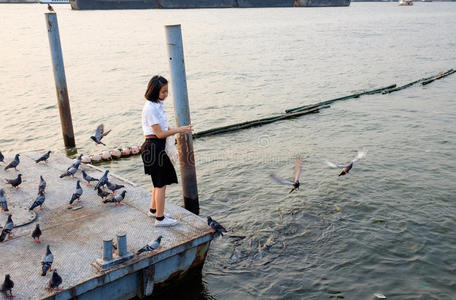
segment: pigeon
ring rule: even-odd
[[[294,178],[294,182],[287,180],[282,179],[273,174],[270,175],[272,179],[273,179],[280,184],[286,185],[290,185],[293,187],[292,188],[289,193],[291,193],[294,191],[299,189],[300,185],[299,178],[301,171],[302,160],[299,156],[295,162]]]
[[[18,174],[17,178],[13,179],[5,179],[6,183],[10,184],[17,189],[19,188],[19,186],[22,182],[22,174]]]
[[[98,188],[97,191],[97,195],[102,198],[102,201],[105,200],[108,195],[110,195],[110,193],[102,190],[103,189]]]
[[[59,288],[60,284],[62,284],[62,280],[61,276],[57,273],[57,269],[54,269],[53,273],[48,285],[48,288],[54,290],[54,294],[62,289]]]
[[[49,3],[48,6],[49,7],[47,7],[50,12],[55,12],[53,8]]]
[[[8,215],[8,218],[6,223],[2,230],[1,234],[0,235],[0,242],[3,242],[8,235],[8,238],[10,238],[12,234],[13,236],[12,230],[14,227],[14,223],[12,220],[12,214]]]
[[[46,187],[47,184],[43,177],[40,174],[40,181],[38,189],[38,194],[43,193],[44,195]]]
[[[214,220],[209,216],[207,218],[208,224],[211,228],[211,232],[214,233],[219,233],[223,236],[224,235],[222,234],[227,232],[225,228],[216,221]]]
[[[156,240],[150,243],[149,243],[145,246],[137,251],[136,255],[139,255],[144,252],[152,251],[153,255],[154,254],[157,252],[155,251],[160,245],[162,237],[163,238],[161,234]]]
[[[121,204],[120,202],[125,198],[126,190],[124,190],[120,195],[114,196],[110,198],[103,200],[103,203],[115,203],[115,206],[120,205],[118,206],[123,206],[122,202]]]
[[[82,158],[83,154],[80,154],[78,157],[71,166],[67,168],[67,172],[68,171],[73,168],[74,168],[78,169],[81,163]]]
[[[109,190],[111,190],[114,194],[115,192],[115,191],[124,187],[124,185],[120,185],[111,183],[108,181],[107,180],[106,184]]]
[[[4,190],[0,188],[0,206],[3,211],[7,212],[9,211],[8,209],[6,197],[4,195]]]
[[[101,144],[105,146],[105,144],[101,142],[101,139],[105,136],[111,132],[111,130],[109,130],[106,132],[104,132],[104,126],[105,125],[101,124],[97,127],[95,134],[96,135],[89,137],[97,144]]]
[[[7,165],[4,169],[5,170],[9,170],[7,169],[14,168],[17,172],[17,166],[19,165],[20,161],[19,159],[20,155],[21,154],[16,154],[14,160]]]
[[[12,290],[14,286],[14,282],[10,279],[10,275],[8,273],[6,276],[5,274],[5,279],[1,287],[1,292],[5,293],[5,298],[14,298],[13,293],[12,295]],[[9,294],[8,296],[8,292],[9,290]]]
[[[1,152],[0,150],[0,162],[3,162],[4,164],[4,156]]]
[[[67,177],[65,176],[70,176],[74,178],[74,174],[76,173],[78,169],[74,167],[71,167],[67,172],[62,174],[61,176],[60,174],[60,178]]]
[[[355,163],[361,159],[362,158],[366,156],[368,150],[362,149],[360,150],[359,150],[357,155],[349,164],[343,165],[334,164],[334,163],[328,161],[326,162],[328,166],[329,166],[332,168],[342,168],[342,172],[338,175],[340,176],[344,176],[343,175],[349,174],[349,172],[352,168],[354,163]]]
[[[76,185],[76,190],[73,194],[69,203],[70,203],[70,205],[77,199],[79,203],[80,199],[80,198],[83,193],[82,187],[80,185],[80,180],[77,180]]]
[[[92,181],[99,181],[99,179],[89,176],[83,169],[82,171],[83,179],[87,181],[87,186],[88,186],[92,185],[89,183]]]
[[[54,258],[49,245],[47,245],[47,248],[45,256],[43,257],[43,261],[41,262],[42,266],[42,272],[41,276],[45,276],[48,271],[52,271],[52,269],[51,269]]]
[[[51,151],[48,151],[48,152],[36,160],[36,163],[42,162],[43,161],[47,163],[50,155],[51,153]]]
[[[33,238],[35,243],[40,243],[40,237],[42,233],[40,229],[40,225],[38,224],[36,224],[35,228],[32,233],[32,238]]]
[[[38,197],[35,200],[29,209],[29,211],[33,211],[35,208],[39,206],[41,211],[42,209],[42,205],[44,204],[45,200],[45,195],[42,193],[40,193]]]
[[[94,189],[95,190],[104,186],[108,180],[108,176],[109,170],[106,170],[104,174],[99,180],[97,184]]]

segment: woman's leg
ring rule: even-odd
[[[160,188],[154,188],[155,201],[156,205],[157,212],[156,213],[156,217],[160,217],[159,218],[164,216],[165,198],[166,185]]]
[[[150,206],[150,209],[156,210],[156,205],[155,196],[156,192],[155,194],[155,188],[152,188],[152,194]]]

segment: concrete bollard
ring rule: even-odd
[[[104,240],[103,241],[103,261],[105,262],[109,262],[113,260],[113,256],[112,251],[113,247],[112,243],[112,239],[106,239]]]
[[[169,59],[175,111],[177,126],[185,126],[191,124],[186,77],[182,40],[181,25],[165,25],[168,47]],[[199,215],[199,201],[196,176],[192,134],[179,134],[177,137],[181,175],[184,203],[185,208],[195,214]]]
[[[125,232],[121,232],[117,234],[117,253],[119,257],[123,257],[127,255],[128,251],[127,250],[127,245],[126,234]]]
[[[60,40],[59,31],[56,13],[45,13],[45,17],[47,28],[50,47],[52,60],[53,70],[56,87],[57,98],[63,136],[64,142],[66,148],[75,148],[75,141],[69,100],[68,95],[66,79],[63,61],[63,58]]]

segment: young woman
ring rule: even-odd
[[[169,128],[163,105],[168,95],[168,82],[164,77],[156,75],[149,81],[145,95],[146,101],[143,108],[142,115],[142,124],[144,135],[146,139],[141,148],[145,174],[151,175],[153,184],[153,188],[149,214],[155,217],[155,226],[176,226],[178,222],[164,214],[166,186],[177,182],[177,177],[173,165],[165,151],[166,137],[179,133],[192,133],[192,125],[184,126],[176,128]]]

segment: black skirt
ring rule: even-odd
[[[152,138],[147,138],[141,147],[141,154],[144,165],[144,170],[145,174],[151,175],[154,187],[161,187],[175,183],[178,183],[176,173],[173,165],[165,151],[166,139]]]

